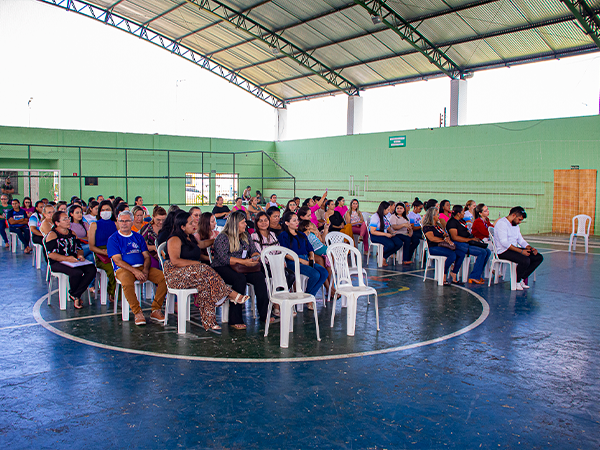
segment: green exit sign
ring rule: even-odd
[[[389,148],[402,147],[406,147],[406,136],[397,136],[393,137],[389,137]]]

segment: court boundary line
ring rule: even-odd
[[[467,288],[459,286],[452,286],[463,290],[474,296],[480,303],[482,307],[482,312],[474,322],[452,333],[425,341],[384,349],[334,355],[327,355],[307,357],[285,358],[222,358],[188,355],[168,354],[113,346],[92,341],[66,333],[52,326],[53,321],[48,322],[41,315],[40,307],[47,299],[48,293],[41,297],[35,304],[33,310],[33,315],[37,323],[53,334],[78,343],[102,349],[143,356],[149,356],[170,359],[225,363],[282,363],[338,360],[392,353],[428,346],[460,336],[476,328],[486,320],[490,312],[489,304],[483,297]],[[415,274],[407,274],[411,276],[420,276]]]

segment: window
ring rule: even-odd
[[[238,193],[238,175],[229,173],[213,173],[215,190],[214,196],[211,196],[211,181],[209,173],[186,173],[186,205],[202,205],[210,203],[210,199],[218,196],[222,196],[225,203],[233,203]]]

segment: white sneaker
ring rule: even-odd
[[[528,289],[531,287],[527,285],[526,285],[523,279],[520,283],[521,287],[524,289]]]
[[[523,288],[520,282],[519,282],[517,283],[516,284],[516,290],[519,291],[523,291]]]

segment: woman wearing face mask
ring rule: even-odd
[[[109,237],[117,231],[116,224],[116,219],[113,212],[112,203],[110,200],[105,200],[100,203],[96,222],[91,224],[88,233],[88,241],[90,250],[95,253],[95,261],[98,268],[102,269],[107,273],[108,281],[108,285],[107,290],[109,294],[109,301],[114,301],[114,294],[116,286],[116,281],[112,264],[107,252],[106,248]]]

